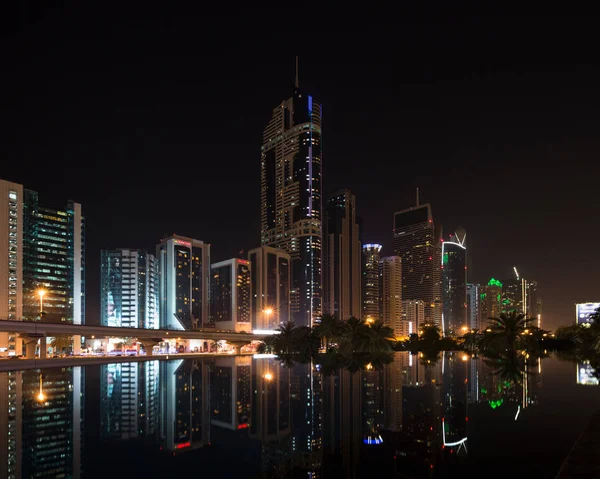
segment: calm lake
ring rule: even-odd
[[[270,478],[449,477],[515,477],[554,478],[577,438],[600,407],[600,390],[587,365],[547,358],[519,373],[521,381],[509,382],[482,358],[473,358],[458,352],[445,352],[436,363],[405,353],[395,353],[393,361],[381,370],[368,367],[356,372],[345,369],[325,373],[318,364],[283,365],[274,357],[230,356],[111,363],[63,368],[19,370],[0,373],[0,478],[55,477],[59,478],[154,477]]]

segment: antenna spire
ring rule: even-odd
[[[417,186],[416,191],[416,205],[418,208],[419,204],[419,189]]]
[[[299,71],[298,64],[298,56],[296,56],[295,59],[295,88],[297,89],[299,88],[299,84],[298,69]]]

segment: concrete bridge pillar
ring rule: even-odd
[[[35,359],[36,357],[35,352],[39,337],[35,337],[24,336],[22,339],[25,346],[25,359]]]
[[[81,354],[81,335],[74,335],[73,338],[73,355],[77,355]]]
[[[141,343],[144,348],[146,352],[146,356],[152,356],[153,354],[153,347],[162,342],[162,338],[143,338],[138,340]]]
[[[47,342],[46,337],[41,337],[40,340],[39,355],[39,359],[46,359],[47,357]]]
[[[227,341],[227,343],[234,347],[233,348],[236,355],[241,353],[241,347],[246,346],[244,345],[250,344],[250,341]]]

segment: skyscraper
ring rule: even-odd
[[[159,266],[159,314],[161,328],[181,330],[196,329],[203,325],[209,326],[210,255],[210,245],[198,240],[174,235],[162,240],[157,247],[157,258]]]
[[[402,272],[402,261],[400,257],[395,256],[381,258],[380,263],[380,312],[381,318],[385,324],[393,329],[396,337],[402,336],[406,328],[402,320],[402,287],[403,283]]]
[[[276,107],[263,133],[263,144],[261,150],[261,244],[278,248],[290,254],[292,263],[291,308],[292,320],[298,325],[311,325],[314,319],[320,316],[322,308],[321,287],[321,213],[322,207],[321,186],[321,105],[313,101],[312,96],[304,94],[299,88],[297,77],[293,95]]]
[[[467,310],[468,328],[481,330],[480,315],[480,296],[479,298],[480,285],[471,283],[467,283]]]
[[[218,329],[241,331],[250,331],[251,327],[251,273],[249,261],[236,258],[213,264],[211,268],[211,322]]]
[[[419,329],[425,321],[425,303],[421,300],[402,300],[402,317],[403,321],[402,323],[405,328],[408,327],[408,330],[404,329],[402,336],[408,336],[419,331]]]
[[[430,204],[419,205],[417,199],[417,206],[394,213],[394,238],[393,242],[394,254],[402,258],[402,272],[403,290],[402,295],[404,299],[424,300],[425,304],[425,320],[434,322],[438,327],[442,328],[441,287],[441,270],[440,266],[441,258],[441,226],[435,229]]]
[[[345,320],[352,316],[361,318],[361,264],[362,260],[361,245],[359,238],[359,226],[356,220],[356,205],[355,196],[348,190],[341,190],[328,198],[324,212],[323,235],[323,313],[334,315],[341,320]]]
[[[251,288],[252,292],[251,303],[252,329],[276,329],[281,323],[286,324],[290,321],[290,256],[282,250],[266,246],[263,246],[249,251],[248,256],[250,262],[251,276]]]
[[[380,280],[379,271],[380,253],[382,246],[378,244],[365,244],[362,249],[363,257],[362,270],[362,319],[373,319],[377,320],[381,318],[380,305]]]
[[[101,325],[108,326],[159,329],[158,302],[158,264],[154,255],[141,250],[117,249],[115,250],[102,250],[101,257]]]
[[[487,285],[482,285],[480,288],[480,302],[479,306],[480,312],[480,324],[482,328],[487,327],[488,321],[489,319],[498,317],[502,310],[502,292],[503,284],[499,281],[491,277]]]
[[[449,240],[442,242],[442,267],[443,287],[442,291],[443,305],[443,325],[445,334],[452,335],[459,335],[462,333],[461,328],[467,328],[467,265],[466,232],[463,227],[459,227],[454,234],[451,234]]]
[[[83,324],[85,320],[84,287],[85,266],[84,221],[80,204],[70,201],[64,209],[50,208],[40,205],[38,192],[25,189],[22,185],[0,180],[0,317],[13,320],[39,320]],[[20,345],[15,334],[0,332],[0,355],[20,354]],[[75,339],[75,351],[81,343]]]

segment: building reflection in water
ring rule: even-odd
[[[133,362],[69,368],[0,373],[0,425],[7,434],[0,435],[1,464],[0,477],[17,478],[39,476],[74,478],[104,469],[108,456],[114,464],[129,457],[158,457],[156,464],[167,464],[165,471],[178,471],[177,461],[192,458],[207,467],[223,468],[223,458],[232,465],[242,459],[246,477],[280,478],[359,477],[432,477],[467,459],[469,451],[469,408],[483,408],[492,413],[516,419],[537,401],[538,390],[542,386],[539,363],[524,366],[504,357],[491,361],[465,355],[460,351],[421,356],[395,352],[392,362],[380,370],[369,363],[353,369],[338,369],[322,374],[320,366],[313,363],[284,365],[275,357],[226,356],[208,359]],[[590,377],[585,366],[577,365],[582,377]]]
[[[81,477],[81,459],[83,410],[82,405],[82,367],[50,369],[0,373],[0,428],[3,432],[0,436],[0,477],[12,478],[31,477],[60,477],[77,478]]]

